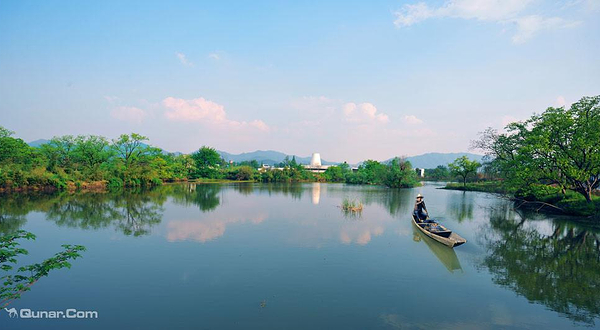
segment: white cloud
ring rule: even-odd
[[[104,96],[104,99],[110,103],[114,103],[115,101],[119,100],[119,98],[115,96]]]
[[[223,105],[205,99],[201,97],[196,99],[188,100],[171,97],[167,97],[162,102],[163,106],[168,109],[164,114],[167,119],[174,121],[203,122],[209,124],[226,126],[229,128],[238,128],[249,127],[264,131],[269,131],[269,126],[261,120],[254,120],[249,122],[243,121],[237,121],[228,119]]]
[[[567,28],[576,26],[580,24],[580,22],[567,21],[561,18],[557,17],[544,18],[544,17],[537,15],[530,15],[514,19],[514,22],[517,26],[517,33],[512,37],[512,41],[518,45],[527,41],[543,30],[547,30]]]
[[[375,122],[384,124],[389,122],[389,117],[385,114],[381,113],[377,113],[377,108],[373,104],[369,103],[365,103],[357,104],[350,102],[343,105],[342,109],[343,109],[344,118],[349,122],[362,123],[371,123]]]
[[[216,60],[220,60],[220,56],[216,53],[211,53],[207,56],[210,58]]]
[[[416,125],[414,124],[419,124],[423,123],[423,121],[415,116],[416,115],[406,115],[405,117],[404,115],[403,122],[405,122],[407,124]]]
[[[121,106],[112,110],[110,114],[114,118],[119,120],[137,123],[141,123],[146,116],[146,112],[140,108],[134,107]]]
[[[177,52],[176,55],[179,60],[184,66],[188,66],[192,67],[193,65],[193,63],[188,60],[185,54]]]
[[[555,102],[558,107],[562,107],[566,105],[566,101],[564,97],[565,96],[558,96],[556,100],[556,102]]]
[[[556,17],[546,17],[539,15],[523,15],[523,11],[531,4],[536,1],[530,0],[448,0],[442,6],[436,7],[431,7],[424,2],[420,2],[416,4],[406,4],[399,10],[394,13],[395,18],[394,23],[398,28],[407,27],[425,20],[432,18],[445,18],[474,19],[482,21],[487,21],[505,24],[516,24],[516,31],[512,39],[515,44],[524,43],[541,31],[546,30],[568,28],[578,25],[579,22],[568,21],[562,18]]]

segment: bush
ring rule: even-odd
[[[117,177],[111,177],[108,181],[108,185],[106,186],[110,189],[118,189],[123,188],[123,180]]]

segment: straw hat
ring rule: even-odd
[[[416,198],[418,199],[419,198],[423,198],[423,196],[419,193]]]

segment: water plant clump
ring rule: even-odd
[[[347,199],[344,199],[340,207],[343,211],[350,212],[362,212],[363,208],[363,206],[362,202],[359,202],[355,200],[351,200],[346,198]]]

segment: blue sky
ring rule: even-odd
[[[305,156],[317,151],[327,160],[356,162],[368,158],[379,159],[430,152],[465,152],[478,132],[489,126],[500,128],[509,121],[523,119],[550,106],[568,105],[584,96],[600,94],[600,0],[543,1],[539,0],[453,0],[449,1],[279,1],[199,2],[103,1],[94,3],[77,1],[1,1],[0,6],[0,123],[27,141],[59,135],[96,134],[113,138],[122,133],[137,132],[149,137],[151,143],[170,151],[190,152],[205,144],[233,153],[269,149]]]

